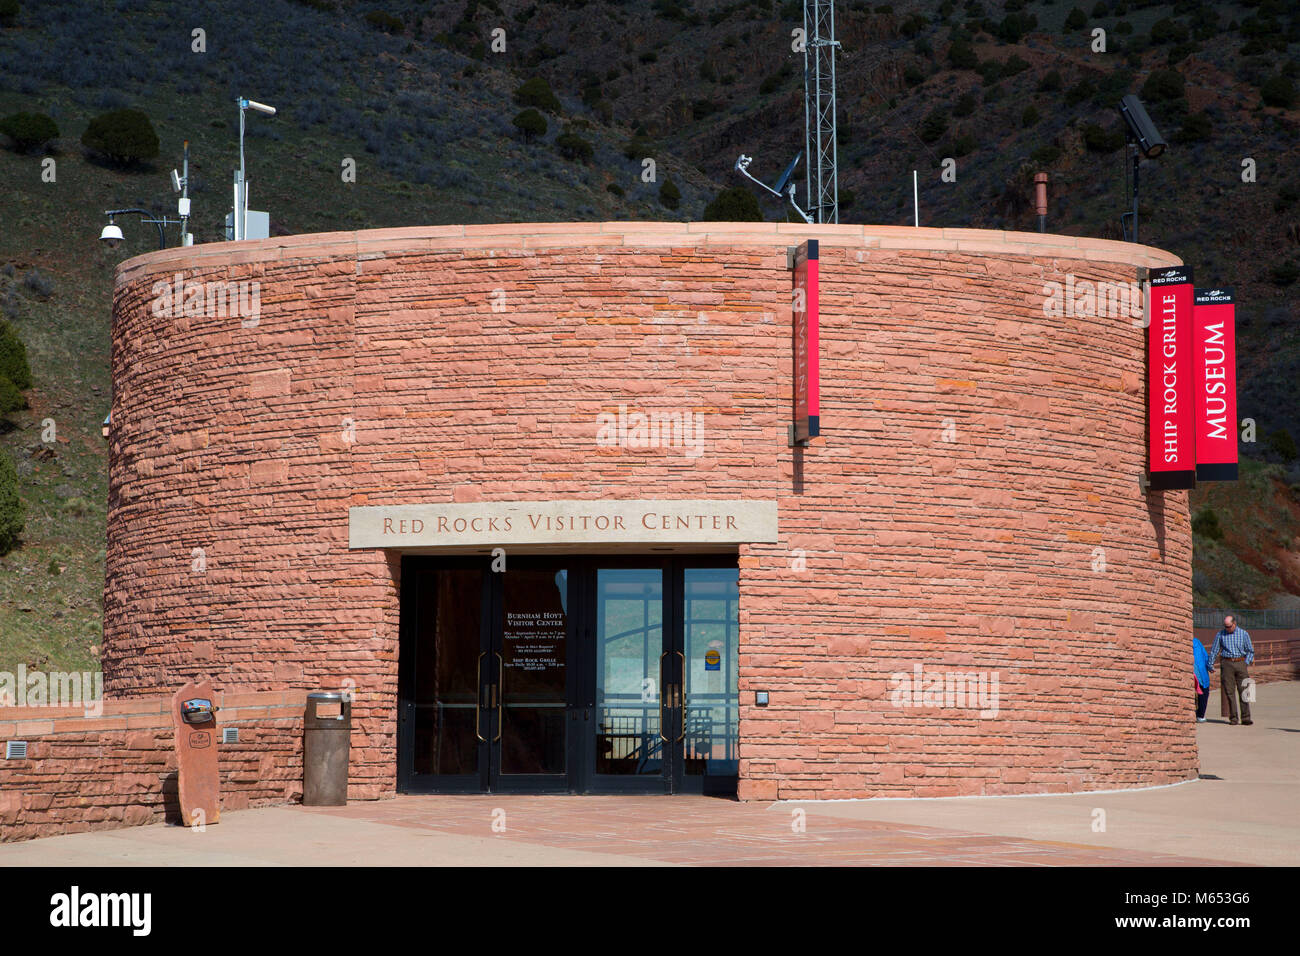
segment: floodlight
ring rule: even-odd
[[[177,170],[173,169],[171,172],[171,179],[174,191],[176,192],[180,192],[182,188],[181,179]]]
[[[1165,151],[1167,144],[1153,123],[1143,105],[1137,96],[1130,94],[1122,98],[1119,110],[1129,127],[1130,138],[1147,158],[1156,158]]]

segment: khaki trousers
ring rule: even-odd
[[[1220,658],[1221,700],[1223,713],[1228,716],[1231,722],[1237,722],[1239,717],[1237,703],[1240,696],[1240,720],[1245,721],[1252,720],[1249,702],[1244,697],[1244,683],[1248,675],[1245,659],[1236,661]]]

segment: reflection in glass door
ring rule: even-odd
[[[664,625],[664,574],[661,568],[597,568],[595,578],[594,618],[595,686],[591,756],[596,777],[650,778],[650,786],[663,786],[666,744],[661,706],[661,671],[665,664]]]
[[[683,773],[689,777],[705,777],[700,786],[707,792],[716,789],[734,792],[738,771],[738,675],[739,593],[737,568],[684,568],[683,640],[686,665],[684,677],[685,691],[683,757]]]

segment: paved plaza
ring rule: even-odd
[[[700,797],[463,795],[409,796],[336,808],[275,807],[227,813],[203,834],[164,824],[72,835],[0,846],[0,865],[682,865],[1244,865],[1297,865],[1300,852],[1300,682],[1260,686],[1253,727],[1229,726],[1218,714],[1218,693],[1212,694],[1210,721],[1198,727],[1202,779],[1174,786],[1135,791],[1023,797],[752,803]]]

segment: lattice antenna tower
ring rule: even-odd
[[[835,51],[839,44],[835,37],[834,0],[804,0],[804,28],[805,144],[807,192],[805,206],[817,223],[838,223],[838,217],[836,99]]]

